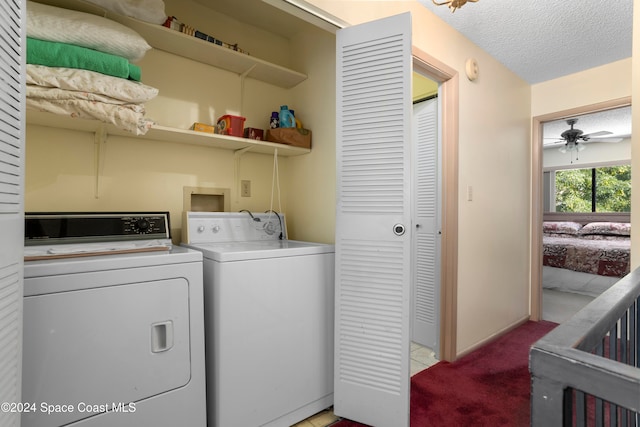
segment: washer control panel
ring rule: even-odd
[[[185,212],[183,222],[183,243],[212,243],[235,242],[263,240],[277,240],[286,239],[285,215],[273,212],[263,213],[251,213],[247,211],[234,213],[228,212]]]

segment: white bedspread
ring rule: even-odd
[[[27,108],[78,118],[98,120],[139,135],[145,134],[154,122],[146,117],[144,103],[158,95],[158,89],[139,83],[86,70],[48,67],[28,64],[27,69],[26,102]]]

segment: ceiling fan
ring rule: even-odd
[[[619,142],[624,139],[620,137],[603,137],[603,136],[612,134],[612,132],[606,131],[600,131],[587,134],[584,134],[583,131],[574,127],[578,120],[579,119],[574,118],[566,120],[566,122],[571,128],[562,132],[560,136],[561,139],[550,144],[560,143],[564,141],[564,145],[558,149],[563,153],[576,151],[576,160],[578,160],[578,152],[583,150],[585,148],[584,143],[589,142]],[[573,163],[573,158],[570,162]]]

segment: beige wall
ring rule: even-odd
[[[547,114],[631,96],[631,70],[632,62],[631,58],[622,60],[581,72],[533,85],[532,90],[532,117],[541,116]]]
[[[182,223],[183,187],[202,187],[227,188],[231,190],[230,210],[246,209],[262,211],[270,208],[274,157],[267,155],[247,153],[237,159],[231,150],[122,137],[109,136],[102,152],[100,171],[96,172],[94,161],[94,134],[27,125],[25,203],[25,211],[44,211],[153,210],[170,211],[174,241],[179,241]],[[267,128],[270,112],[294,101],[293,91],[246,78],[243,91],[240,76],[157,50],[150,50],[140,63],[143,82],[160,90],[158,97],[146,103],[147,117],[164,126],[187,130],[194,122],[214,123],[224,113],[247,116],[246,126]],[[291,62],[282,58],[282,52],[291,52],[289,40],[243,26],[241,34],[260,32],[260,44],[248,46],[254,55],[278,63]],[[212,13],[207,17],[207,10],[186,0],[179,4],[192,11],[191,15],[179,14],[180,19],[206,31],[216,28],[224,29],[230,23],[222,16]],[[280,158],[278,163],[282,196],[280,204],[276,195],[274,208],[287,211],[289,184],[292,180],[288,169],[290,158]],[[240,197],[237,190],[240,180],[251,180],[252,197]],[[302,104],[299,113],[304,117],[307,106]],[[96,173],[99,177],[99,189],[95,191]]]
[[[313,4],[349,23],[356,24],[408,11],[412,12],[414,46],[461,73],[460,84],[459,174],[458,311],[457,347],[459,353],[465,352],[520,320],[528,318],[529,308],[529,184],[530,86],[415,1],[353,1],[313,0]],[[464,77],[465,60],[473,56],[479,63],[480,75],[477,81],[471,82]],[[467,187],[472,187],[473,201],[466,200]]]
[[[308,155],[288,159],[289,176],[288,221],[289,233],[297,239],[326,243],[333,243],[335,239],[335,194],[336,180],[335,141],[335,35],[321,30],[316,30],[295,36],[292,49],[296,52],[293,65],[295,69],[300,70],[309,76],[308,80],[293,89],[293,101],[297,109],[303,112],[297,115],[303,122],[304,126],[312,130],[312,152]]]

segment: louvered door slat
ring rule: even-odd
[[[23,98],[25,73],[24,66],[25,29],[24,28],[26,2],[11,0],[0,3],[0,237],[0,318],[0,402],[20,402],[21,385],[22,305],[23,263],[22,256],[24,229],[23,209],[24,155],[24,121],[25,107]],[[7,412],[1,411],[0,416],[0,426],[20,426],[20,414],[16,412]]]
[[[432,99],[416,105],[414,109],[414,141],[415,211],[416,231],[414,252],[415,262],[413,313],[414,319],[412,337],[413,341],[426,346],[438,352],[439,346],[440,251],[439,222],[439,194],[440,188],[439,165],[437,99]]]
[[[336,230],[336,334],[334,412],[340,416],[371,425],[400,427],[409,425],[409,314],[411,233],[409,196],[410,186],[411,56],[410,15],[406,14],[342,30],[338,34],[337,57],[337,174],[338,192]],[[396,224],[406,226],[407,233],[393,234]]]

